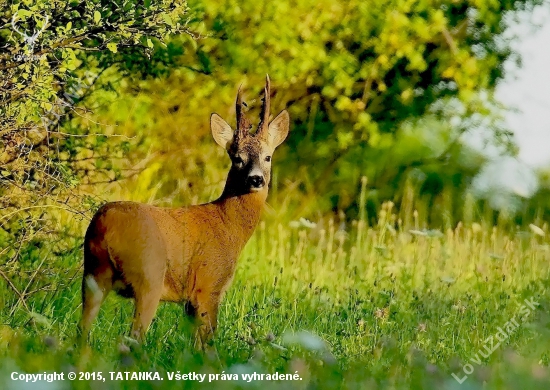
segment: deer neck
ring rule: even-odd
[[[231,189],[228,182],[220,198],[214,202],[220,210],[220,214],[224,222],[232,227],[233,231],[238,228],[240,238],[243,240],[243,246],[249,239],[259,222],[263,208],[265,204],[268,192],[267,184],[262,190],[255,192],[243,194],[239,194]]]

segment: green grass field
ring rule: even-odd
[[[81,252],[79,248],[46,259],[30,250],[25,260],[40,270],[35,277],[50,288],[28,295],[24,306],[4,279],[0,283],[2,309],[0,319],[0,387],[9,389],[106,388],[189,388],[408,389],[547,389],[550,385],[550,291],[550,248],[542,230],[518,228],[511,232],[477,223],[442,232],[401,227],[391,205],[385,204],[376,227],[367,227],[363,220],[346,224],[325,220],[314,224],[304,220],[282,225],[267,218],[256,231],[241,257],[235,279],[221,306],[219,327],[212,350],[205,354],[194,352],[182,307],[174,304],[162,304],[150,329],[146,343],[141,349],[124,338],[131,324],[132,302],[110,294],[93,328],[90,349],[79,353],[73,346],[80,313]],[[11,373],[69,372],[74,371],[101,372],[107,380],[28,383],[10,380]],[[110,372],[158,372],[163,381],[110,380]],[[242,373],[270,374],[279,373],[299,374],[300,380],[243,380]],[[167,379],[169,373],[207,373],[204,382]],[[14,264],[4,273],[17,276]],[[226,374],[211,383],[208,375]]]

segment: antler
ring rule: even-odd
[[[268,127],[270,112],[270,80],[268,75],[266,75],[266,83],[264,89],[264,94],[262,107],[260,117],[260,121],[257,132],[254,134],[257,136],[264,137]],[[249,135],[252,125],[244,113],[242,107],[243,105],[241,88],[240,86],[237,93],[236,104],[237,130],[236,135],[239,139]]]
[[[238,126],[241,117],[242,107],[242,91],[241,93],[242,83],[239,87],[237,94],[236,103],[236,114],[237,124]]]
[[[264,88],[264,92],[263,103],[260,118],[260,123],[258,127],[258,130],[256,134],[260,136],[264,136],[269,124],[270,108],[270,80],[269,75],[266,75],[266,83]]]
[[[236,106],[237,136],[242,138],[248,134],[250,130],[251,125],[245,114],[242,109],[243,104],[242,101],[242,92],[240,85],[237,93]]]

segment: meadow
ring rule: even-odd
[[[80,317],[81,248],[76,237],[73,250],[47,258],[39,256],[39,249],[21,254],[21,263],[35,262],[35,285],[47,280],[45,289],[29,295],[23,304],[8,283],[0,281],[2,309],[0,320],[0,383],[4,389],[32,389],[220,388],[375,389],[544,389],[550,385],[549,287],[550,283],[548,234],[546,224],[509,228],[479,222],[463,223],[445,231],[426,229],[417,211],[410,216],[411,226],[405,226],[392,202],[385,202],[376,218],[377,224],[369,226],[364,208],[356,221],[333,219],[281,221],[268,211],[240,258],[235,279],[222,304],[218,331],[211,349],[204,353],[195,351],[182,306],[162,303],[142,348],[127,338],[133,309],[130,301],[111,294],[104,305],[93,328],[90,348],[80,351],[75,345],[76,325]],[[101,372],[105,380],[68,381],[36,384],[10,380],[11,373],[75,372]],[[111,380],[110,372],[155,372],[165,380]],[[299,374],[300,380],[246,380],[242,374]],[[197,380],[169,380],[169,375],[194,373],[206,375],[202,383]],[[3,269],[13,271],[14,263]],[[57,263],[42,266],[51,259]]]

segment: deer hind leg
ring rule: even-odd
[[[151,250],[141,254],[137,260],[137,264],[141,264],[138,270],[127,270],[125,274],[125,280],[132,288],[134,296],[135,302],[134,318],[131,330],[130,336],[141,343],[145,341],[145,335],[156,313],[162,295],[165,270],[164,265],[160,266],[158,262],[150,262],[145,259],[156,259],[161,258],[165,255],[158,250],[158,246],[150,246]]]
[[[78,336],[80,344],[82,345],[88,342],[89,335],[92,324],[98,313],[101,305],[112,288],[112,269],[108,268],[97,274],[85,274],[82,281],[82,317],[79,326],[79,331]]]
[[[140,343],[144,341],[146,333],[154,317],[160,301],[162,290],[162,285],[159,285],[158,288],[152,288],[146,291],[135,292],[135,307],[134,318],[130,336],[135,339]]]

